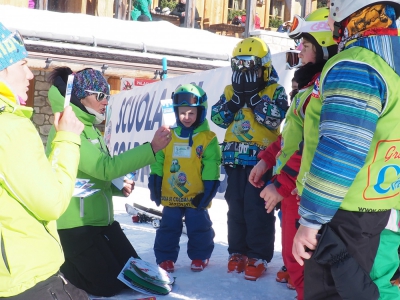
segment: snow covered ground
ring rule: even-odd
[[[156,296],[157,299],[177,299],[186,300],[190,299],[231,300],[259,299],[278,300],[294,299],[297,293],[288,289],[284,283],[275,282],[275,275],[282,265],[281,246],[281,234],[278,217],[277,216],[276,229],[275,253],[266,273],[261,278],[254,282],[245,280],[243,274],[227,273],[227,261],[228,257],[227,246],[227,222],[226,218],[227,206],[225,200],[214,199],[210,214],[216,235],[214,240],[215,246],[210,262],[204,271],[195,273],[190,270],[191,261],[187,256],[186,252],[187,236],[183,234],[180,243],[181,248],[173,275],[176,279],[172,292],[165,296]],[[151,224],[143,223],[133,223],[130,216],[125,212],[125,203],[133,204],[135,202],[150,207],[157,208],[150,199],[148,189],[136,187],[131,196],[127,198],[114,197],[114,206],[115,218],[121,225],[125,233],[142,259],[155,264],[155,259],[153,251],[153,245],[156,231]],[[125,290],[124,292],[111,298],[102,298],[112,300],[134,300],[147,296],[132,290]]]

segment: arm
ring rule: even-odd
[[[280,125],[285,117],[288,106],[287,96],[284,88],[278,85],[271,100],[261,97],[257,94],[257,99],[254,98],[248,104],[253,110],[254,114],[258,116],[258,118],[255,118],[259,123],[265,127],[270,130],[274,130],[279,129]]]
[[[279,153],[281,150],[281,140],[282,136],[280,135],[279,135],[276,141],[268,145],[268,147],[264,150],[263,150],[258,154],[258,158],[262,160],[266,163],[268,169],[272,168],[276,163],[276,158]]]
[[[238,104],[231,100],[234,94],[233,87],[229,85],[225,87],[224,94],[221,95],[220,100],[216,104],[212,106],[211,115],[211,120],[218,126],[225,129],[229,127],[229,125],[233,122],[235,114],[239,109],[243,107],[244,102]]]
[[[163,176],[163,168],[165,156],[164,150],[162,151],[157,152],[156,157],[156,162],[152,163],[150,167],[151,170],[148,182],[148,187],[150,191],[150,199],[155,202],[158,207],[161,203],[162,180]]]
[[[53,141],[49,147],[51,149],[49,159],[44,153],[42,141],[38,137],[37,131],[29,119],[21,121],[13,127],[8,126],[8,131],[4,133],[1,139],[3,144],[0,147],[0,155],[6,163],[2,164],[0,177],[3,185],[18,202],[25,207],[39,220],[47,221],[56,220],[64,213],[69,204],[74,187],[79,157],[79,150],[80,140],[78,135],[70,132],[62,131],[57,132]]]
[[[192,199],[192,203],[199,209],[206,209],[210,204],[212,200],[215,196],[219,187],[220,183],[219,179],[220,175],[221,151],[216,135],[206,148],[203,154],[202,161],[203,168],[201,174],[204,186],[204,192],[200,194]]]
[[[336,212],[359,171],[364,164],[386,96],[386,88],[383,80],[377,72],[369,66],[346,61],[338,64],[330,70],[323,84],[323,95],[324,99],[321,113],[320,126],[320,138],[305,185],[301,200],[299,212],[302,217],[300,223],[305,226],[317,229],[323,224],[329,222]],[[354,74],[368,74],[368,76],[348,76]],[[326,192],[324,194],[317,192],[321,190]]]
[[[111,156],[107,153],[103,152],[81,135],[81,158],[79,164],[79,170],[97,179],[105,181],[110,181],[121,176],[125,175],[130,172],[141,168],[154,162],[155,160],[152,148],[149,142],[126,151],[118,155]]]

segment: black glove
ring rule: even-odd
[[[246,104],[251,108],[253,108],[261,101],[261,97],[257,94],[265,88],[265,83],[263,77],[264,76],[258,77],[257,74],[258,76],[258,71],[247,71],[243,73],[244,79],[244,96]]]
[[[232,83],[232,87],[234,92],[231,99],[228,103],[228,107],[230,111],[234,113],[244,106],[245,102],[244,93],[244,76],[242,72],[240,71],[235,71],[232,73],[232,77],[231,79]]]
[[[199,210],[203,210],[207,208],[212,200],[215,196],[217,192],[220,182],[219,180],[205,180],[203,181],[204,187],[204,192],[197,195],[191,200],[192,204]]]
[[[342,298],[347,300],[354,299],[360,299],[371,300],[379,298],[379,292],[377,287],[368,274],[348,252],[346,246],[339,236],[326,224],[321,228],[321,235],[312,257],[318,264],[331,266],[330,267],[331,274],[337,291]]]
[[[162,177],[154,174],[155,175],[150,175],[148,181],[148,187],[150,191],[150,199],[155,202],[158,207],[161,203],[161,193],[162,181]]]

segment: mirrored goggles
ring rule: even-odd
[[[233,71],[244,70],[250,69],[251,70],[255,70],[259,69],[262,65],[262,59],[258,57],[254,56],[236,56],[231,59],[231,67]]]
[[[301,58],[297,55],[301,52],[298,50],[290,50],[286,52],[286,70],[289,70],[300,67],[302,65]]]
[[[330,31],[330,29],[327,20],[321,21],[305,21],[305,19],[295,14],[291,26],[288,32],[289,37],[293,39],[299,39],[302,33],[325,32]]]
[[[19,32],[18,30],[16,31],[11,33],[3,42],[3,43],[9,40],[14,39],[14,41],[18,43],[19,45],[24,47],[25,45],[24,46],[24,41],[22,36]]]
[[[191,93],[184,93],[180,92],[182,93],[175,93],[172,95],[173,103],[174,106],[199,106],[203,101],[204,95],[203,97],[199,97]]]
[[[100,102],[105,99],[108,101],[110,100],[111,95],[108,95],[102,92],[95,91],[89,90],[84,90],[87,92],[91,94],[95,94],[96,95],[96,99],[99,103]]]

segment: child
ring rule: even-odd
[[[262,159],[253,169],[248,179],[255,187],[262,187],[264,183],[260,178],[265,172],[276,164],[277,168],[277,174],[272,183],[264,188],[260,195],[265,201],[265,207],[268,213],[281,201],[282,219],[282,256],[289,275],[287,288],[295,288],[299,300],[303,300],[303,267],[298,264],[292,254],[292,248],[293,238],[299,225],[298,206],[296,196],[291,194],[292,190],[296,187],[296,178],[300,168],[301,152],[297,151],[303,138],[303,125],[306,109],[312,93],[314,84],[327,60],[336,53],[337,48],[326,22],[329,11],[327,8],[320,8],[304,18],[292,24],[302,24],[290,31],[289,36],[293,38],[302,39],[302,49],[299,55],[303,64],[295,73],[294,78],[298,85],[299,92],[293,100],[286,117],[286,122],[280,139],[258,155]],[[321,23],[314,27],[318,30],[313,32],[308,24],[317,22]]]
[[[207,96],[203,89],[193,84],[187,84],[176,89],[172,96],[177,123],[177,127],[171,131],[172,139],[168,147],[156,154],[156,163],[151,165],[151,173],[149,179],[150,198],[159,206],[161,203],[164,207],[161,225],[156,234],[154,249],[157,264],[168,272],[174,272],[174,264],[177,259],[180,247],[179,242],[182,231],[182,219],[184,215],[188,238],[187,254],[192,261],[191,266],[191,271],[201,271],[207,266],[214,247],[214,233],[207,209],[211,206],[211,202],[215,195],[219,186],[221,152],[216,135],[210,129],[206,119],[207,107]]]
[[[256,280],[265,272],[274,252],[275,228],[275,218],[274,213],[265,213],[263,200],[260,196],[261,188],[256,188],[248,182],[248,177],[252,168],[258,161],[257,154],[278,138],[281,123],[288,107],[287,96],[284,88],[278,84],[279,77],[272,63],[270,50],[263,40],[253,37],[249,37],[239,42],[233,50],[231,62],[232,72],[231,84],[226,86],[219,100],[212,108],[212,120],[217,126],[226,129],[224,141],[222,145],[223,153],[223,162],[227,176],[227,187],[225,198],[228,204],[228,248],[229,258],[227,267],[229,272],[244,273],[245,280]],[[271,171],[262,177],[265,182],[271,179]]]

